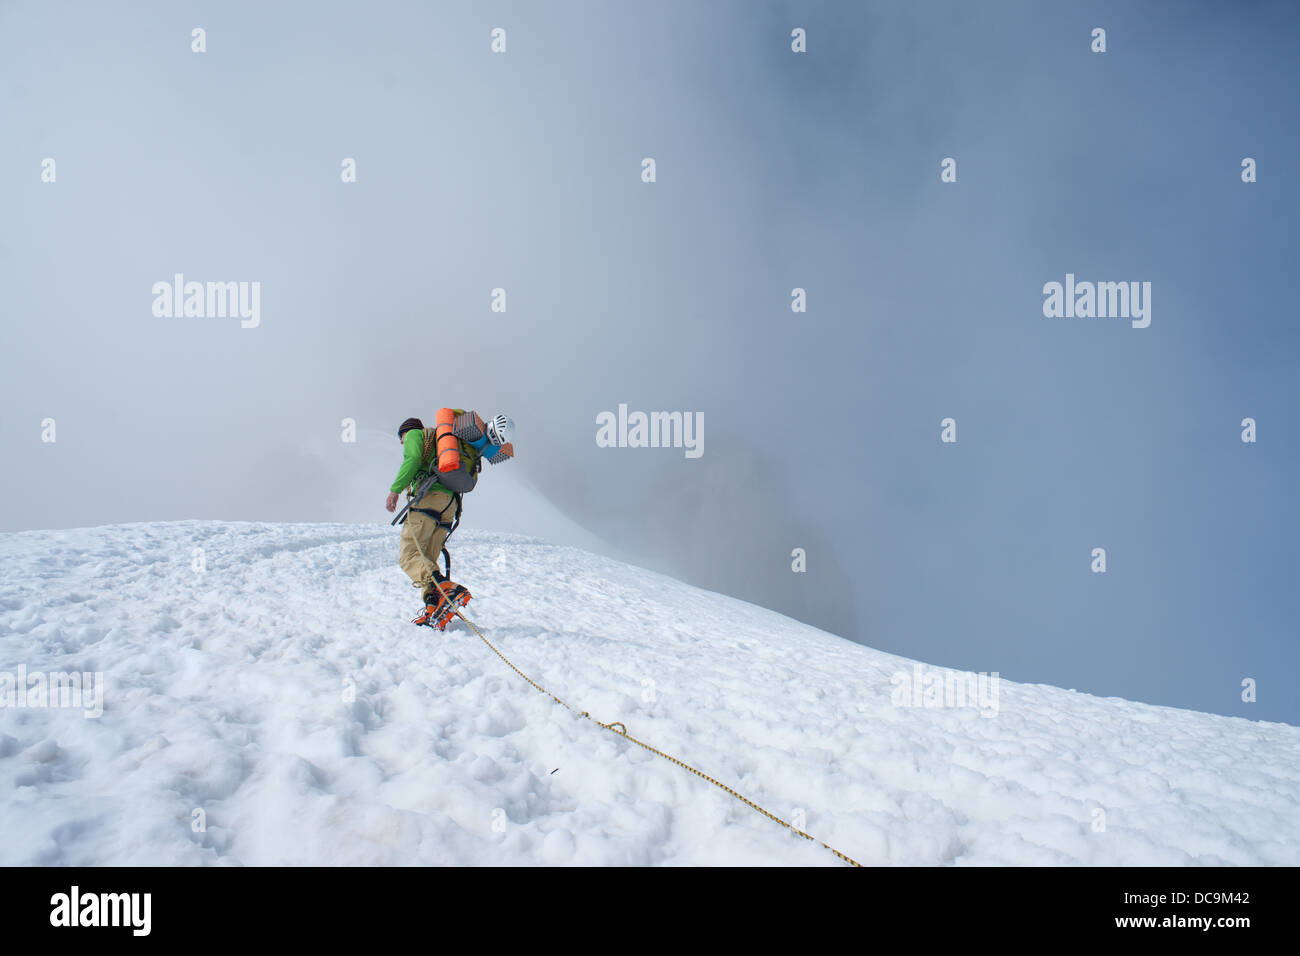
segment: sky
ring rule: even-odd
[[[0,530],[71,528],[142,520],[377,521],[399,459],[396,425],[446,405],[514,416],[519,458],[488,473],[466,505],[467,524],[581,536],[585,545],[776,610],[884,651],[1015,680],[1262,720],[1300,722],[1293,615],[1297,459],[1294,294],[1299,10],[1291,4],[773,3],[317,3],[308,10],[254,3],[46,4],[0,0],[0,449]],[[1150,282],[1151,323],[1044,316],[1044,284],[1077,280]],[[620,407],[703,416],[702,455],[675,448],[598,447],[596,417]],[[181,273],[190,281],[260,283],[259,319],[155,316],[153,286]],[[1257,182],[1242,182],[1243,158],[1255,159]],[[806,53],[791,50],[793,29],[806,30]],[[1245,417],[1256,420],[1256,442],[1240,440]]]

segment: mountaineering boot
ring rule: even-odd
[[[411,621],[415,624],[433,627],[440,631],[444,630],[448,622],[456,616],[456,609],[465,606],[471,598],[470,592],[462,586],[450,581],[442,581],[435,585],[435,588],[425,595],[425,607],[421,614]]]
[[[434,626],[440,631],[445,630],[446,626],[455,618],[457,609],[466,606],[472,597],[469,591],[465,587],[450,581],[444,581],[438,586],[443,590],[444,600],[440,607],[440,614],[437,622]]]
[[[426,603],[424,609],[410,622],[419,625],[435,626],[435,622],[438,618],[440,606],[445,602],[442,598],[435,594],[426,595]]]

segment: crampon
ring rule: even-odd
[[[412,624],[428,626],[441,632],[456,615],[458,609],[466,606],[472,597],[469,591],[461,585],[449,581],[438,584],[438,591],[429,595],[423,611],[412,620]]]

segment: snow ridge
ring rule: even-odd
[[[290,525],[195,521],[0,535],[0,671],[104,673],[103,716],[68,707],[0,707],[0,863],[98,865],[289,864],[842,865],[825,850],[780,828],[701,780],[571,713],[525,684],[459,623],[445,636],[407,624],[419,601],[395,565],[396,532],[384,525]],[[453,540],[457,576],[476,593],[468,615],[507,656],[548,690],[699,768],[865,864],[1294,865],[1300,861],[1300,729],[1001,681],[996,717],[971,709],[897,707],[895,679],[915,662],[862,647],[764,610],[590,553],[525,537],[460,529]]]

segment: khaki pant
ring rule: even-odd
[[[399,552],[399,564],[402,569],[422,591],[426,595],[433,589],[440,554],[449,533],[449,528],[455,516],[455,499],[445,491],[431,490],[414,506],[439,514],[446,527],[441,526],[429,515],[413,509],[409,511],[400,537]]]

